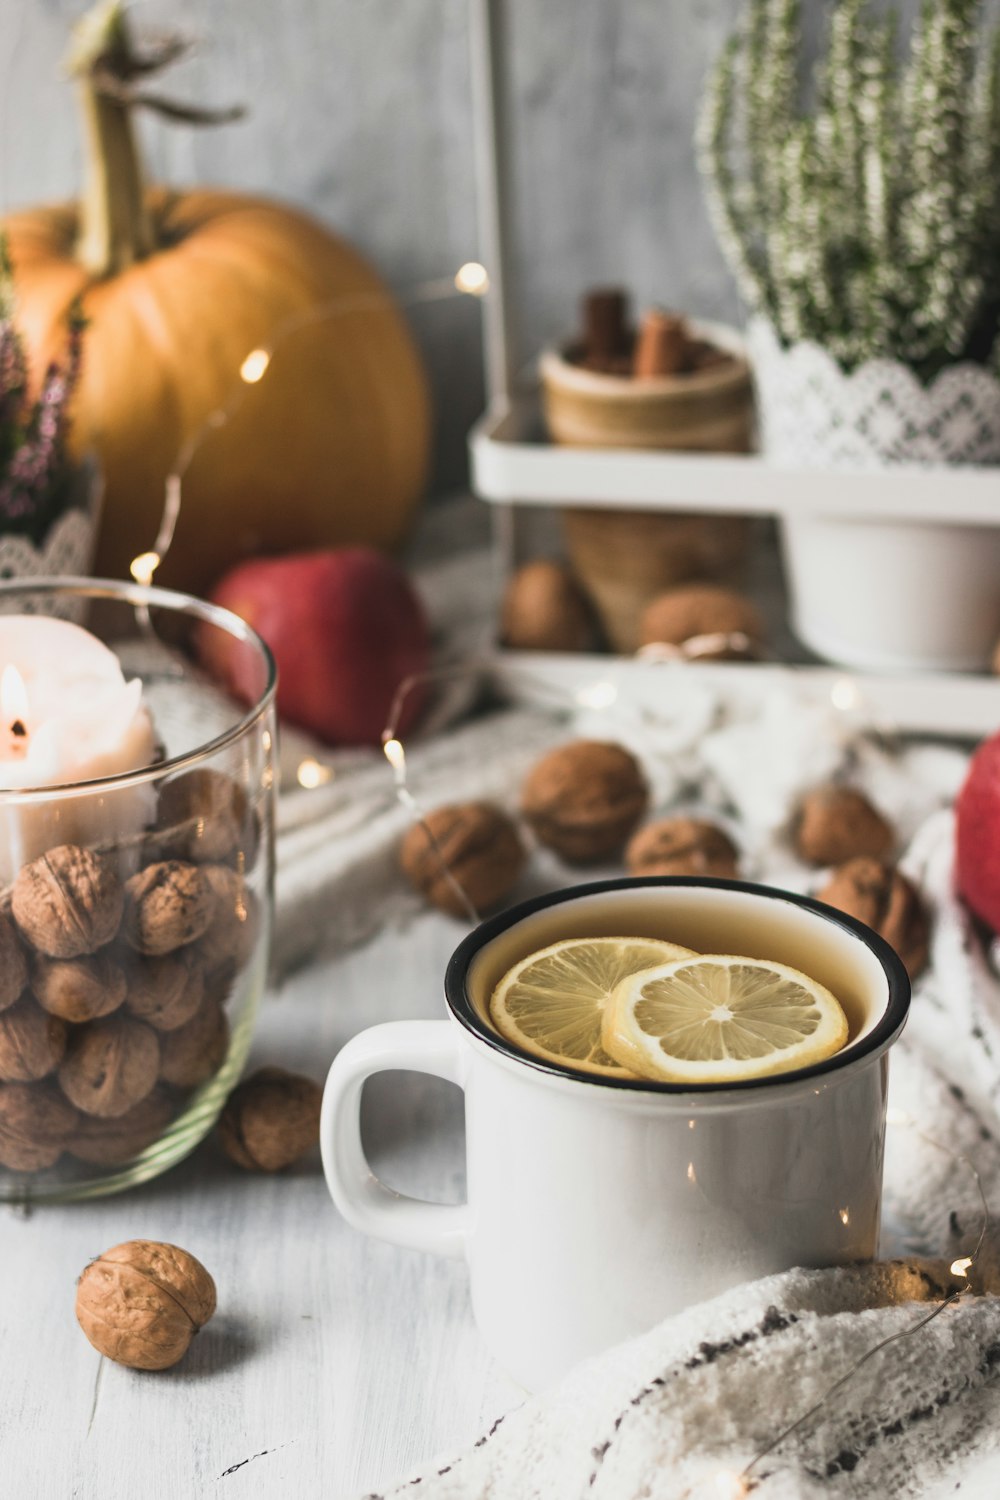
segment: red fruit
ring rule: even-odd
[[[234,568],[213,588],[212,601],[238,614],[259,633],[273,651],[279,669],[278,710],[283,718],[334,745],[376,745],[386,727],[396,691],[403,679],[427,671],[430,657],[429,632],[422,604],[405,572],[382,554],[363,548],[345,548],[254,560]],[[222,642],[216,631],[206,638],[205,656],[241,697],[248,697],[247,659],[237,646]],[[413,726],[426,696],[422,683],[408,692],[397,726],[400,735]]]
[[[956,868],[958,891],[972,911],[995,931],[1000,933],[1000,733],[982,743],[974,755],[957,801]]]

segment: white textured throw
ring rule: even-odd
[[[657,711],[619,699],[612,714],[559,719],[527,709],[500,711],[411,749],[412,786],[428,805],[482,794],[510,801],[525,767],[547,746],[580,731],[624,738],[643,756],[661,807],[702,808],[725,818],[741,843],[747,875],[806,890],[818,881],[791,856],[783,825],[791,800],[804,785],[845,770],[894,818],[908,846],[904,866],[920,884],[934,912],[932,966],[917,987],[907,1036],[892,1052],[891,1101],[921,1127],[890,1126],[887,1156],[884,1252],[899,1259],[853,1270],[795,1271],[729,1292],[580,1367],[551,1392],[524,1402],[464,1455],[430,1462],[393,1496],[441,1500],[671,1500],[729,1495],[721,1475],[737,1473],[871,1348],[921,1319],[955,1284],[946,1269],[953,1258],[972,1249],[983,1218],[973,1176],[932,1141],[975,1161],[987,1196],[1000,1214],[1000,981],[952,890],[952,798],[964,772],[965,755],[944,747],[884,743],[828,704],[783,695],[736,709],[674,673]],[[876,1354],[804,1427],[767,1456],[752,1472],[761,1500],[803,1497],[996,1497],[1000,1491],[1000,1245],[990,1238],[978,1268],[974,1291],[913,1336]],[[284,798],[279,846],[279,965],[301,962],[318,948],[358,939],[415,908],[395,871],[395,847],[407,820],[380,760],[348,757],[326,788]],[[564,884],[568,875],[538,855],[531,881]]]

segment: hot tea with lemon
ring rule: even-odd
[[[529,955],[509,969],[492,992],[489,1018],[499,1033],[522,1050],[551,1062],[607,1076],[684,1084],[728,1084],[809,1067],[832,1056],[846,1044],[850,1028],[843,1007],[827,987],[785,963],[731,954],[699,953],[671,942],[641,937],[594,936],[563,939]]]
[[[572,1365],[730,1287],[792,1268],[853,1264],[874,1257],[878,1247],[889,1050],[905,1024],[910,988],[902,961],[874,931],[831,907],[793,892],[724,879],[640,877],[603,881],[536,896],[483,922],[463,938],[444,971],[446,1018],[379,1025],[346,1044],[333,1064],[324,1107],[323,1154],[330,1189],[349,1222],[378,1237],[466,1259],[475,1319],[499,1363],[529,1390],[548,1386]],[[435,1074],[461,1087],[465,1100],[468,1203],[439,1205],[405,1197],[379,1184],[364,1158],[359,1121],[363,1082],[374,1073],[402,1068]]]

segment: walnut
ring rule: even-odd
[[[126,970],[127,1008],[134,1016],[163,1032],[174,1030],[190,1021],[202,1004],[205,986],[201,968],[192,955],[182,953],[153,957],[136,957]]]
[[[123,895],[113,858],[71,844],[55,848],[21,869],[12,891],[12,914],[22,934],[40,952],[54,958],[73,958],[91,954],[115,937],[122,917]]]
[[[726,636],[746,637],[746,646],[734,641],[705,642],[705,649],[698,649],[697,656],[703,660],[737,659],[753,652],[766,635],[763,621],[755,605],[746,597],[731,589],[711,584],[692,584],[671,589],[655,598],[646,608],[640,621],[640,645],[660,643],[680,646],[699,637]]]
[[[515,824],[503,811],[483,801],[438,807],[407,831],[400,848],[400,866],[411,883],[430,903],[453,916],[466,917],[468,910],[448,879],[446,869],[465,892],[475,909],[486,910],[504,901],[523,870],[527,854]]]
[[[0,1163],[12,1170],[30,1172],[50,1168],[58,1161],[72,1136],[79,1118],[75,1110],[54,1085],[46,1084],[33,1086],[20,1083],[0,1084]]]
[[[230,776],[211,769],[199,769],[178,776],[164,783],[159,794],[156,842],[161,859],[178,859],[198,864],[211,863],[233,864],[248,871],[255,862],[260,836],[259,821],[251,808],[244,788]]]
[[[616,744],[582,739],[558,748],[545,755],[529,773],[522,787],[522,810],[539,841],[571,863],[585,864],[613,856],[618,853],[645,812],[649,796],[645,780],[637,761],[627,750]]]
[[[120,1117],[148,1096],[156,1083],[160,1064],[160,1050],[156,1031],[122,1012],[80,1028],[72,1034],[59,1073],[59,1083],[67,1097],[85,1114],[106,1118]]]
[[[586,596],[569,568],[555,561],[538,560],[526,564],[515,571],[507,582],[501,610],[501,640],[505,646],[520,650],[558,651],[587,651],[596,643],[594,618]]]
[[[279,1171],[295,1162],[317,1143],[323,1090],[312,1079],[274,1067],[265,1067],[257,1071],[233,1091],[219,1120],[218,1135],[224,1150],[236,1164],[248,1170]]]
[[[828,883],[818,894],[819,899],[856,918],[875,930],[896,950],[912,979],[916,978],[926,965],[929,945],[929,917],[919,891],[905,876],[890,865],[870,857],[858,857],[850,860],[837,869]]]
[[[8,1082],[31,1082],[45,1077],[55,1070],[66,1050],[67,1034],[65,1023],[56,1017],[48,1015],[27,996],[0,1014],[0,1080]]]
[[[895,841],[894,829],[861,791],[847,786],[831,785],[815,789],[804,798],[797,812],[793,829],[793,837],[797,852],[803,860],[817,866],[837,865],[861,855],[881,859],[890,855]]]
[[[85,1335],[98,1352],[116,1362],[135,1369],[160,1370],[174,1366],[186,1352],[194,1335],[209,1321],[216,1309],[216,1284],[203,1265],[189,1253],[173,1245],[137,1239],[110,1249],[87,1266],[77,1283],[76,1316]]]
[[[100,1018],[118,1009],[125,999],[126,987],[124,972],[105,952],[88,958],[60,960],[38,957],[32,968],[31,981],[32,991],[39,1004],[52,1015],[76,1024]]]
[[[209,865],[202,868],[215,899],[212,921],[197,946],[197,955],[208,970],[215,970],[230,962],[238,969],[245,967],[253,955],[260,932],[260,909],[256,896],[250,891],[241,875],[224,865]]]
[[[137,1105],[116,1118],[104,1118],[84,1115],[79,1117],[67,1147],[72,1157],[89,1164],[101,1166],[118,1166],[130,1160],[161,1136],[177,1110],[177,1105],[166,1091],[158,1087]]]
[[[160,1068],[163,1081],[175,1087],[187,1090],[203,1083],[220,1068],[227,1054],[229,1042],[229,1027],[224,1011],[215,996],[206,995],[201,1008],[186,1025],[162,1034]]]
[[[26,985],[28,976],[28,964],[14,924],[6,915],[0,913],[0,1011],[7,1009],[20,997]]]
[[[207,877],[199,867],[171,860],[150,865],[126,882],[123,932],[127,942],[140,953],[156,956],[169,953],[202,937],[208,929],[214,913],[215,898]]]
[[[676,816],[661,819],[639,830],[630,841],[626,853],[626,863],[632,876],[691,876],[733,879],[738,875],[738,851],[729,837],[718,825],[698,817]]]

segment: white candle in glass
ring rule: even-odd
[[[127,683],[116,654],[82,627],[49,616],[0,616],[0,878],[7,884],[24,864],[56,845],[113,843],[136,834],[151,819],[153,794],[144,788],[88,788],[84,785],[149,765],[156,755],[153,728],[138,679]]]

